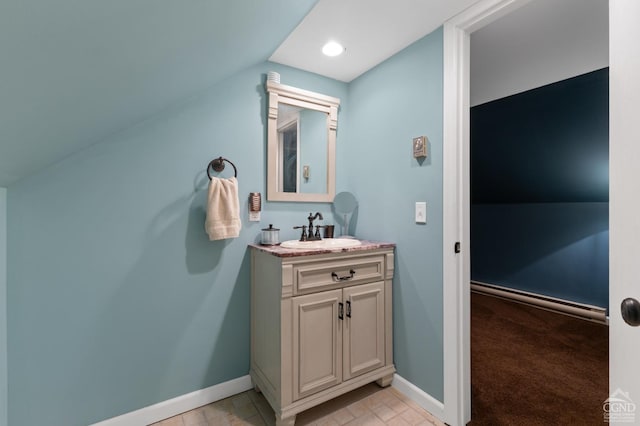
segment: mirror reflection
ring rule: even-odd
[[[278,174],[278,190],[289,193],[327,193],[327,187],[327,122],[328,114],[322,112],[280,103],[278,107],[278,151],[279,169],[283,172]]]
[[[336,98],[273,82],[267,80],[267,90],[269,94],[268,137],[267,193],[268,201],[331,202],[335,193],[335,150],[337,119],[337,112],[340,100]]]

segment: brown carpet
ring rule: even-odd
[[[471,371],[472,393],[472,426],[491,425],[603,425],[603,402],[608,396],[608,326],[559,314],[490,296],[471,293]]]

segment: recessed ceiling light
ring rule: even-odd
[[[332,57],[337,56],[341,54],[345,51],[345,49],[340,43],[333,41],[329,41],[323,46],[322,51],[326,56],[328,56]]]

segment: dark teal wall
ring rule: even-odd
[[[472,209],[472,280],[603,307],[608,307],[608,203],[522,203],[518,204],[494,204],[474,205]]]
[[[608,68],[583,75],[471,108],[472,184],[471,230],[472,250],[472,280],[479,281],[604,307],[608,306]]]
[[[576,202],[608,202],[608,69],[603,69],[471,108],[471,183],[473,204],[501,203]]]

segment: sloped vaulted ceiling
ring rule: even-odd
[[[150,116],[170,104],[208,87],[242,69],[265,60],[309,12],[317,0],[189,0],[185,1],[165,0],[3,0],[0,5],[0,187],[5,186],[112,134]]]
[[[6,186],[79,150],[149,117],[170,105],[209,87],[240,70],[268,59],[330,77],[349,81],[436,28],[477,0],[103,0],[0,0],[0,187]],[[592,17],[584,14],[581,0],[557,2],[548,0],[550,8],[537,14],[546,24],[548,17],[558,15],[561,4],[569,10],[572,20],[592,24]],[[328,60],[315,52],[327,38],[336,38],[348,45],[346,55]],[[587,46],[579,52],[591,52],[591,37],[580,36]],[[513,36],[500,33],[496,37],[512,42]],[[537,37],[527,35],[527,44]],[[563,32],[574,34],[568,25]],[[533,24],[543,32],[546,26]]]

